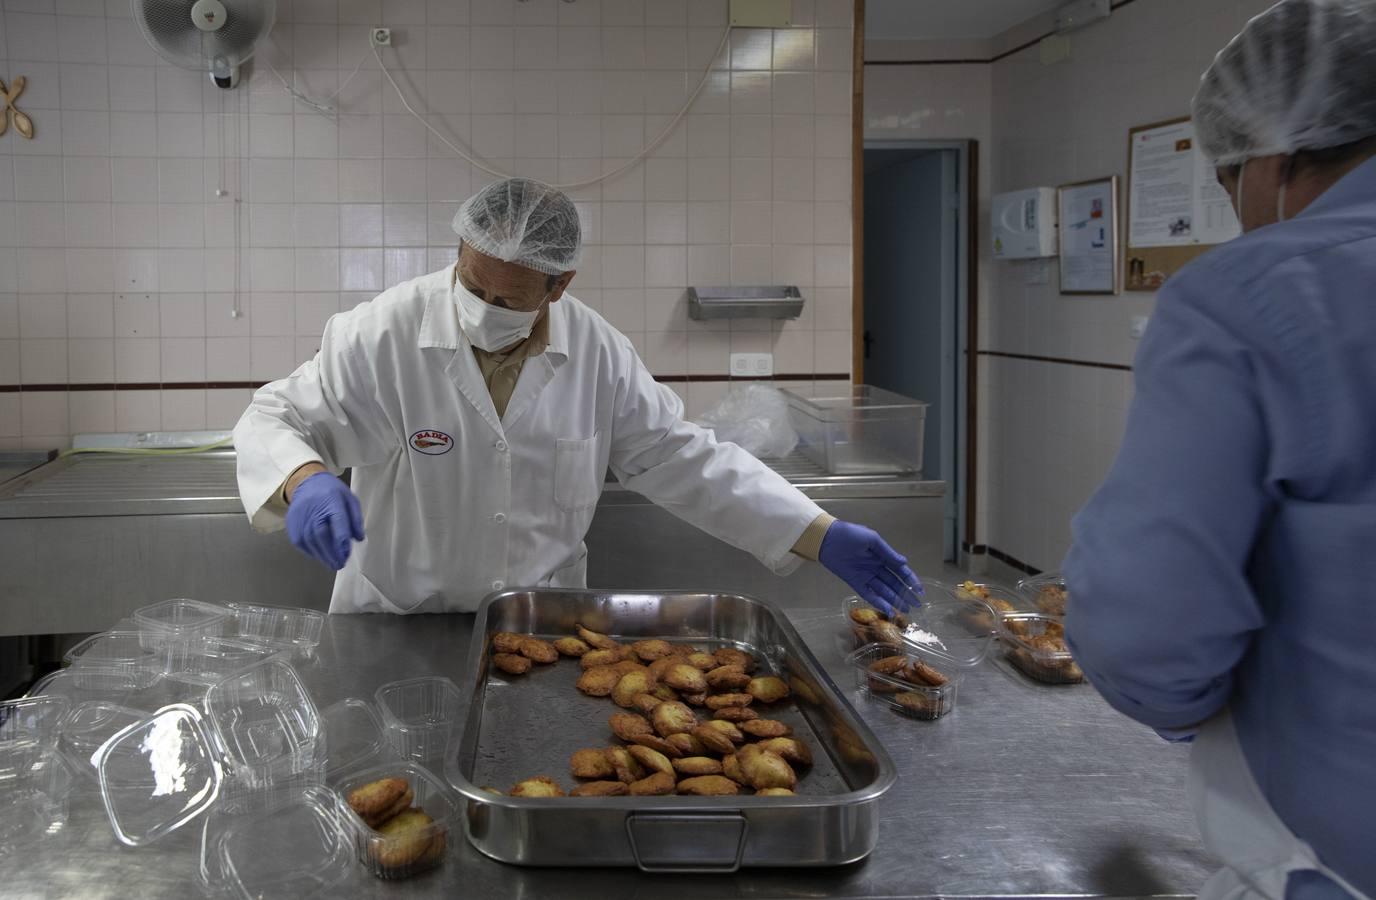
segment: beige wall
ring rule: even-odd
[[[633,155],[670,120],[708,63],[726,24],[727,0],[282,0],[270,58],[288,79],[316,98],[332,94],[361,58],[365,65],[340,96],[337,125],[295,103],[262,64],[243,87],[228,93],[160,60],[141,38],[123,0],[3,0],[0,76],[30,79],[21,104],[37,124],[37,141],[0,136],[0,386],[66,384],[70,391],[0,391],[0,448],[62,446],[75,431],[227,428],[245,406],[250,390],[204,387],[214,382],[259,382],[284,375],[314,352],[325,320],[396,282],[450,262],[455,240],[448,224],[457,204],[485,178],[457,159],[407,114],[366,53],[366,26],[389,25],[397,47],[386,56],[415,105],[432,123],[504,169],[549,180],[578,180],[610,170]],[[656,375],[725,377],[731,351],[773,351],[779,373],[847,373],[850,365],[850,142],[851,0],[793,0],[792,28],[739,30],[689,114],[652,158],[611,182],[576,192],[590,249],[572,290],[631,338]],[[702,326],[687,319],[683,296],[687,284],[798,283],[809,302],[800,321]],[[235,204],[213,194],[220,186],[241,197],[240,319],[233,319]],[[724,391],[723,383],[675,384],[696,414]],[[109,390],[113,384],[201,383],[194,389]]]

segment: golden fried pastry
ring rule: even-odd
[[[778,755],[762,748],[757,743],[743,747],[737,754],[740,768],[748,784],[757,790],[772,788],[781,788],[794,789],[797,784],[797,776],[787,761]]]
[[[669,667],[680,664],[682,661],[679,656],[670,655],[654,660],[648,664],[648,670],[657,683],[662,681],[664,674]]]
[[[635,641],[630,647],[640,659],[648,663],[674,654],[674,647],[669,642],[658,639]]]
[[[883,617],[878,611],[871,608],[856,608],[849,611],[849,618],[858,625],[867,627],[882,621]]]
[[[345,799],[347,803],[358,815],[366,820],[374,818],[393,807],[396,802],[406,794],[410,787],[406,779],[401,777],[388,777],[365,784],[349,792]]]
[[[784,788],[766,788],[756,792],[756,796],[796,796],[795,791]]]
[[[571,637],[563,637],[553,641],[554,648],[562,655],[574,658],[578,658],[586,654],[592,649],[588,644],[580,639]]]
[[[407,791],[389,808],[375,816],[363,817],[366,824],[371,827],[376,828],[409,809],[414,798],[414,790],[408,787]]]
[[[788,681],[793,695],[803,702],[809,705],[820,705],[823,701],[816,685],[809,679],[794,674]]]
[[[765,676],[752,679],[745,690],[762,703],[768,704],[778,702],[788,697],[790,693],[788,685],[779,678],[774,676]]]
[[[376,829],[387,839],[370,846],[370,852],[383,869],[401,869],[418,863],[431,849],[433,835],[430,828],[434,820],[421,809],[408,809]]]
[[[590,779],[606,779],[611,778],[616,774],[615,767],[603,749],[581,749],[573,753],[570,759],[570,772],[575,778]]]
[[[697,717],[689,707],[679,702],[664,702],[655,707],[650,716],[653,725],[657,733],[664,738],[676,733],[690,732],[698,723]]]
[[[756,665],[756,661],[750,654],[735,648],[720,648],[712,654],[721,666],[738,666],[748,673],[753,671]]]
[[[737,783],[730,779],[717,774],[706,775],[686,778],[677,784],[677,793],[682,794],[704,796],[731,796],[739,793],[739,787]]]
[[[579,691],[592,696],[609,696],[622,676],[609,666],[600,666],[586,670],[578,680],[576,685]]]
[[[671,644],[671,652],[673,655],[685,658],[695,653],[699,652],[699,649],[689,644]]]
[[[958,588],[964,592],[986,601],[990,599],[990,591],[986,586],[974,582],[970,580],[965,580]]]
[[[706,672],[718,667],[720,665],[712,655],[700,651],[692,653],[683,660],[701,671]]]
[[[521,781],[512,788],[508,795],[515,797],[532,797],[545,798],[566,796],[564,792],[552,778],[542,775]]]
[[[740,707],[750,706],[754,699],[753,695],[746,693],[724,693],[707,698],[706,706],[714,710],[735,706]]]
[[[703,672],[695,667],[683,662],[669,666],[659,680],[678,691],[694,694],[705,693],[709,688]]]
[[[519,653],[521,643],[525,640],[527,636],[508,632],[498,632],[491,637],[492,648],[498,653]]]
[[[776,720],[762,718],[738,723],[738,726],[742,732],[751,737],[764,739],[789,736],[792,732],[791,728],[784,723]]]
[[[685,755],[673,742],[653,734],[638,734],[631,739],[630,743],[654,750],[672,759]]]
[[[713,714],[714,719],[737,723],[741,723],[760,718],[760,713],[752,708],[736,706],[717,709]]]
[[[832,729],[838,750],[842,758],[848,762],[858,765],[873,765],[876,761],[875,756],[864,744],[858,735],[850,728],[838,723]]]
[[[1050,615],[1061,616],[1065,614],[1068,597],[1066,589],[1059,585],[1047,584],[1042,587],[1035,598],[1035,602],[1041,611]]]
[[[664,754],[654,749],[636,744],[627,748],[628,752],[647,770],[653,772],[667,773],[672,776],[674,771],[671,760]]]
[[[589,797],[622,796],[627,795],[629,791],[628,785],[620,781],[611,781],[602,780],[583,783],[576,787],[570,792],[569,797]]]
[[[722,771],[722,765],[719,761],[703,756],[693,756],[672,760],[673,767],[680,776],[720,775]]]
[[[597,649],[584,654],[579,660],[581,668],[585,670],[597,667],[605,666],[610,667],[622,661],[619,652],[615,650]]]
[[[634,796],[659,796],[672,794],[676,785],[676,778],[671,774],[660,771],[629,785],[629,793]]]
[[[653,729],[649,721],[643,716],[633,713],[615,713],[609,719],[609,726],[615,736],[628,742],[637,735],[653,733]]]
[[[725,734],[704,724],[693,730],[691,734],[705,747],[707,751],[724,755],[732,753],[735,748],[734,742]]]
[[[1052,621],[1046,623],[1046,629],[1044,634],[1060,638],[1064,638],[1064,623]]]
[[[907,680],[917,685],[924,685],[934,687],[939,687],[947,683],[949,679],[936,669],[919,660],[913,660],[909,662]]]
[[[618,780],[628,784],[641,779],[645,774],[644,770],[625,747],[611,747],[603,751],[612,763]]]
[[[872,672],[901,679],[908,664],[908,659],[900,655],[892,655],[880,658],[868,664],[867,669]]]
[[[619,650],[620,644],[606,635],[589,630],[579,623],[575,627],[578,637],[593,648],[609,650]]]
[[[1038,651],[1050,653],[1064,653],[1069,651],[1063,637],[1047,633],[1044,634],[1029,638],[1026,642],[1028,646]]]
[[[551,664],[557,661],[559,655],[557,650],[552,643],[533,637],[527,637],[521,642],[519,650],[520,654],[537,663],[544,664]]]
[[[611,695],[613,702],[624,708],[633,708],[635,697],[649,691],[652,687],[648,672],[631,672],[621,676],[614,686]]]
[[[741,769],[738,758],[733,752],[724,756],[722,760],[722,774],[739,784],[747,784],[744,774]]]
[[[688,705],[699,707],[705,706],[708,696],[704,691],[703,693],[685,693],[681,695],[681,701]]]
[[[745,739],[744,735],[734,723],[724,720],[718,719],[714,719],[703,723],[704,726],[719,733],[723,734],[735,744],[743,743]]]
[[[936,718],[941,715],[944,710],[944,700],[940,695],[928,692],[904,691],[894,695],[893,700],[907,712],[919,718],[930,719]]]
[[[623,659],[610,666],[619,673],[623,675],[637,672],[642,674],[652,681],[648,668],[636,660],[632,659]]]
[[[881,622],[869,628],[870,640],[888,646],[900,646],[903,641],[903,632],[897,625],[891,622]]]
[[[736,691],[747,687],[751,680],[750,676],[743,667],[732,665],[718,667],[708,672],[705,677],[710,688],[717,691]]]
[[[680,699],[678,693],[666,685],[658,684],[649,692],[662,702],[676,702]]]
[[[761,749],[775,753],[793,765],[810,766],[813,762],[813,756],[807,744],[797,737],[779,737],[759,741],[758,745]]]
[[[680,733],[668,736],[665,740],[678,751],[680,756],[701,756],[708,751],[699,739],[690,733]]]
[[[495,653],[492,658],[493,665],[503,672],[510,675],[521,675],[529,671],[532,666],[532,662],[528,657],[510,653]]]
[[[644,715],[649,715],[658,704],[665,701],[650,693],[642,693],[633,698],[633,707]]]

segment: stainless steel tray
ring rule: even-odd
[[[488,597],[478,611],[471,652],[470,703],[462,735],[446,761],[446,780],[467,799],[466,836],[478,850],[499,861],[530,866],[637,866],[644,871],[719,873],[751,866],[829,866],[857,861],[870,853],[878,841],[878,798],[895,783],[896,771],[891,759],[779,610],[764,601],[738,595],[549,590],[504,592]],[[794,797],[645,797],[529,799],[496,795],[482,788],[489,785],[505,790],[520,780],[545,773],[569,788],[568,758],[575,749],[616,744],[606,721],[615,708],[607,699],[585,697],[575,689],[577,665],[569,659],[516,678],[489,674],[490,636],[503,630],[552,637],[572,635],[575,622],[626,640],[659,638],[710,647],[735,646],[752,652],[793,686],[793,698],[770,715],[788,722],[812,747],[816,758]]]

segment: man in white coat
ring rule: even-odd
[[[752,554],[781,575],[815,558],[877,607],[904,606],[920,584],[902,557],[869,528],[835,520],[752,455],[683,420],[681,400],[651,376],[626,338],[566,291],[575,274],[581,239],[578,214],[567,195],[535,181],[510,178],[482,189],[462,206],[453,224],[461,240],[457,265],[404,283],[327,322],[318,354],[288,377],[260,388],[234,431],[241,497],[253,526],[266,532],[286,527],[295,546],[337,571],[331,612],[467,612],[488,593],[512,586],[586,587],[586,548],[583,543],[609,468],[620,481],[693,525]],[[352,468],[352,491],[333,473]]]

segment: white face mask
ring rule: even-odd
[[[454,287],[460,327],[471,343],[480,349],[490,352],[502,351],[524,340],[530,336],[543,307],[528,312],[508,309],[484,302],[456,280]]]
[[[1237,188],[1237,216],[1240,224],[1243,223],[1243,190],[1246,167],[1246,160],[1239,170]],[[1288,183],[1284,182],[1278,188],[1277,209],[1277,222],[1283,222],[1286,218],[1285,211],[1286,195]]]

